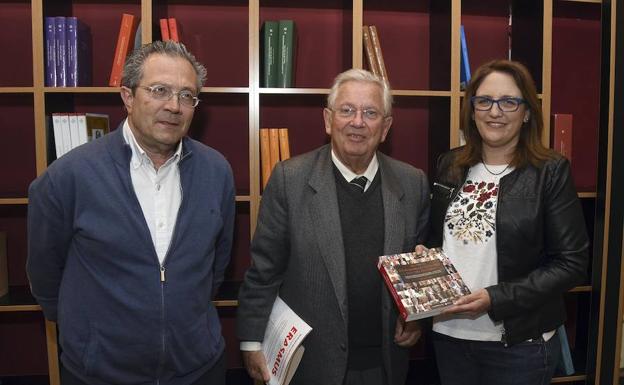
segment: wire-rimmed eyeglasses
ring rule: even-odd
[[[375,121],[384,115],[374,108],[369,108],[359,109],[353,106],[348,105],[344,105],[337,108],[336,109],[330,108],[330,110],[336,113],[340,117],[346,119],[353,119],[356,115],[358,111],[361,111],[363,119],[370,121]]]
[[[147,91],[148,91],[151,97],[157,100],[163,101],[167,101],[171,100],[174,95],[177,95],[179,103],[187,107],[195,107],[200,103],[200,99],[196,96],[189,90],[182,90],[178,92],[173,91],[170,87],[163,85],[153,85],[151,86],[137,86]]]

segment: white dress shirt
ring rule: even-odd
[[[160,263],[162,266],[171,241],[182,197],[179,168],[178,164],[181,156],[182,146],[181,140],[174,155],[165,162],[159,169],[155,168],[152,161],[138,143],[126,119],[123,125],[123,135],[126,142],[130,145],[132,152],[130,164],[130,173],[133,186],[149,230]]]
[[[363,174],[356,174],[343,164],[332,149],[331,154],[332,161],[337,168],[346,180],[347,182],[351,182],[356,177],[364,176],[367,178],[367,182],[364,188],[364,192],[369,188],[378,170],[379,165],[378,160],[375,152],[367,168]]]

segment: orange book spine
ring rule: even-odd
[[[168,21],[169,31],[171,40],[178,42],[180,41],[179,32],[177,22],[175,18],[169,18]]]
[[[162,18],[159,20],[161,35],[161,40],[164,41],[170,40],[170,36],[169,32],[168,21],[167,19]]]
[[[280,160],[286,160],[290,158],[290,153],[289,140],[288,129],[286,128],[281,128],[278,130],[279,140]]]
[[[572,162],[572,136],[573,114],[553,114],[553,120],[552,124],[553,134],[553,149],[558,152]]]
[[[375,26],[369,26],[370,36],[377,60],[378,65],[379,67],[380,75],[384,81],[388,82],[388,78],[386,69],[383,57],[381,46],[378,32]]]
[[[268,182],[271,172],[271,165],[269,137],[269,129],[265,128],[260,128],[260,151],[261,159],[262,187],[264,188]]]
[[[109,83],[110,86],[116,87],[120,86],[123,67],[129,50],[134,42],[134,36],[136,31],[137,19],[134,15],[124,13],[122,19],[117,42]]]
[[[363,28],[363,39],[364,45],[369,71],[378,76],[380,75],[379,69],[372,42],[370,36],[370,32],[369,27],[365,25]]]
[[[269,133],[270,165],[271,173],[276,163],[277,164],[279,161],[279,132],[277,128],[269,128]]]

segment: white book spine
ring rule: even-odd
[[[71,141],[71,137],[69,123],[69,115],[67,114],[62,114],[60,115],[61,119],[62,135],[63,141],[62,139],[63,145],[63,152],[64,154],[70,151],[72,147]]]
[[[78,124],[77,115],[75,114],[69,114],[69,123],[71,142],[71,149],[78,147],[81,143],[80,142],[80,137]]]
[[[63,143],[63,132],[61,119],[61,115],[57,114],[53,114],[52,117],[54,137],[56,154],[57,159],[65,153]]]
[[[79,145],[84,144],[88,142],[87,122],[85,114],[77,114],[78,131],[79,137]]]

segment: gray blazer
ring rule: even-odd
[[[240,291],[237,318],[237,335],[241,341],[262,341],[273,302],[278,294],[289,306],[314,329],[304,342],[305,353],[291,384],[323,385],[341,385],[346,372],[348,348],[347,333],[348,318],[345,258],[330,144],[318,149],[277,164],[263,194],[257,226],[251,247],[252,266],[247,272]],[[385,255],[413,250],[415,245],[425,241],[429,212],[429,188],[427,179],[423,172],[407,164],[390,158],[378,152],[385,222],[384,245]],[[388,385],[404,384],[407,372],[408,350],[397,346],[393,341],[398,311],[382,282],[383,363],[388,377]]]

